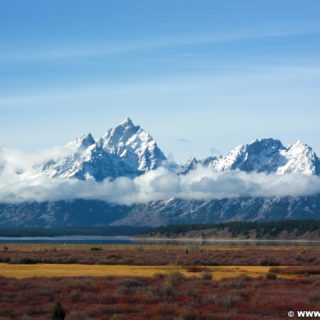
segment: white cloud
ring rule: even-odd
[[[171,198],[176,198],[192,200],[203,200],[244,197],[268,197],[305,196],[320,193],[320,178],[315,176],[295,175],[281,175],[253,173],[249,174],[237,171],[218,174],[207,168],[199,167],[188,174],[179,176],[165,168],[159,168],[133,179],[122,177],[113,180],[107,179],[102,182],[97,182],[93,180],[84,181],[73,179],[52,178],[42,174],[28,174],[29,170],[36,164],[52,156],[59,156],[67,150],[55,148],[41,153],[26,153],[5,149],[0,151],[0,202],[7,202],[11,203],[29,201],[49,201],[79,199],[98,199],[114,203],[125,204],[141,203],[160,200],[167,200]],[[24,174],[18,174],[20,170],[26,170]]]
[[[54,146],[50,148],[33,151],[25,151],[4,147],[0,148],[0,171],[5,170],[7,174],[14,174],[19,173],[28,172],[32,171],[33,167],[37,165],[42,164],[50,160],[55,160],[63,156],[65,156],[71,153],[76,146],[69,144],[65,146]]]
[[[184,46],[219,43],[246,40],[253,40],[267,38],[294,36],[309,34],[317,34],[320,32],[318,27],[305,25],[304,28],[287,25],[279,25],[277,26],[269,27],[244,28],[236,30],[223,31],[214,33],[197,33],[170,35],[149,39],[136,39],[129,42],[126,38],[122,41],[110,43],[107,39],[101,39],[99,43],[108,43],[108,45],[98,45],[94,43],[80,44],[75,43],[62,46],[53,46],[49,48],[34,48],[15,50],[15,52],[1,52],[0,57],[0,63],[6,63],[24,61],[54,60],[97,57],[116,55],[122,53],[141,51],[156,48]]]

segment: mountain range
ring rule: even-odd
[[[97,181],[101,181],[109,177],[113,178],[122,176],[131,177],[137,176],[147,171],[156,169],[167,159],[158,146],[154,139],[144,130],[139,126],[134,125],[131,119],[128,118],[114,129],[110,129],[102,138],[95,140],[90,133],[82,136],[67,144],[70,149],[73,150],[71,154],[55,161],[49,161],[38,168],[38,172],[42,172],[52,177],[75,178],[83,180],[93,179]]]
[[[134,178],[163,167],[177,175],[183,176],[198,168],[203,167],[220,174],[226,172],[264,173],[262,174],[320,176],[320,160],[311,147],[301,141],[286,147],[277,139],[262,139],[238,146],[225,155],[203,159],[192,158],[184,165],[170,163],[151,135],[139,126],[134,124],[130,118],[126,118],[121,124],[110,130],[101,138],[96,139],[89,133],[68,143],[65,147],[69,150],[68,154],[35,165],[29,175],[40,175],[56,179],[75,179],[83,181],[93,180],[99,182],[120,177]],[[210,223],[218,221],[245,220],[309,219],[320,219],[320,195],[299,197],[252,197],[203,200],[169,199],[137,204],[123,205],[96,200],[76,199],[38,202],[28,201],[21,203],[0,203],[0,226],[38,226],[49,227],[53,226],[114,225],[149,225],[156,226],[171,223]]]
[[[183,172],[186,173],[194,168],[198,165],[206,166],[217,172],[222,172],[234,170],[240,170],[246,172],[254,172],[270,174],[270,173],[281,174],[293,174],[320,175],[320,160],[310,146],[299,140],[294,144],[286,147],[278,140],[270,138],[253,141],[248,144],[238,146],[229,152],[226,156],[212,157],[201,160],[194,158],[190,159],[187,164],[183,166]]]
[[[83,180],[93,179],[97,181],[101,181],[108,177],[114,178],[122,176],[134,177],[164,165],[168,167],[166,157],[150,134],[127,118],[120,125],[110,130],[101,138],[95,140],[90,133],[82,136],[67,144],[74,152],[55,161],[49,161],[38,168],[38,172],[45,173],[52,177],[75,178]],[[262,173],[320,175],[320,160],[310,146],[300,140],[286,148],[278,139],[267,138],[267,139],[256,140],[248,144],[240,145],[230,151],[227,155],[218,157],[210,157],[199,160],[193,157],[185,164],[181,166],[174,164],[170,166],[181,174],[185,174],[201,165],[209,168],[216,172],[222,172],[236,170]]]

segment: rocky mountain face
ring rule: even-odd
[[[316,175],[320,175],[320,160],[312,149],[311,147],[300,141],[288,147],[283,146],[279,140],[269,138],[267,139],[256,140],[249,144],[240,145],[229,152],[227,155],[216,158],[209,158],[202,160],[192,159],[185,167],[184,173],[195,168],[195,166],[200,164],[208,167],[217,172],[221,172],[235,170],[239,170],[247,172],[256,172],[270,174],[270,173],[283,174],[295,174]]]
[[[44,202],[29,202],[13,204],[0,204],[0,227],[45,227],[43,228],[70,226],[103,226],[111,224],[119,219],[124,218],[129,214],[131,207],[111,204],[103,201],[95,200],[79,200],[66,201]]]
[[[162,162],[166,160],[165,156],[149,133],[139,126],[135,126],[130,118],[128,118],[115,128],[109,130],[105,136],[96,141],[90,133],[67,144],[67,147],[72,150],[71,154],[56,161],[50,161],[44,164],[38,171],[49,175],[52,177],[75,178],[83,180],[94,179],[99,182],[107,178],[114,178],[122,176],[130,177],[134,177],[147,171],[155,169],[160,166]]]
[[[170,224],[196,224],[222,222],[237,221],[271,221],[287,219],[302,219],[319,220],[320,195],[303,197],[265,198],[260,197],[254,198],[239,198],[215,200],[195,201],[174,199],[167,201],[160,201],[139,205],[133,206],[127,216],[114,222],[113,225],[134,225],[138,226],[143,225],[154,226],[158,226]]]
[[[45,173],[52,177],[75,178],[84,180],[93,179],[100,182],[106,178],[115,178],[121,176],[134,177],[164,165],[166,161],[166,157],[150,134],[127,118],[124,122],[109,131],[101,138],[95,140],[90,133],[67,144],[72,151],[68,156],[63,157],[57,161],[49,161],[38,168],[38,172]],[[240,145],[233,149],[226,155],[218,157],[210,157],[200,160],[193,157],[185,165],[179,166],[171,163],[171,168],[175,168],[181,174],[186,174],[198,166],[210,167],[214,172],[222,172],[236,170],[262,173],[320,175],[320,160],[310,146],[300,141],[286,148],[279,140],[269,138],[254,141],[248,144]]]
[[[300,141],[286,148],[278,139],[266,139],[256,140],[251,143],[238,146],[225,155],[218,157],[211,157],[201,160],[192,158],[183,166],[168,162],[166,157],[150,134],[127,118],[120,125],[108,131],[103,137],[96,139],[89,133],[67,144],[68,154],[54,160],[47,161],[34,168],[34,175],[45,175],[52,178],[89,180],[102,181],[107,178],[112,179],[123,176],[133,178],[162,166],[176,174],[185,175],[200,166],[206,167],[218,173],[229,172],[235,170],[239,171],[281,175],[288,174],[299,174],[311,176],[320,176],[320,161],[312,148]],[[236,220],[316,219],[320,219],[320,195],[300,197],[265,198],[261,197],[249,198],[237,198],[201,201],[174,199],[127,206],[107,203],[99,200],[88,200],[80,199],[67,201],[43,202],[28,202],[12,204],[0,204],[0,226],[39,226],[44,227],[106,225],[150,225],[155,226],[173,223],[207,223]],[[3,165],[0,160],[0,175]]]
[[[170,224],[194,224],[237,221],[271,221],[287,219],[303,219],[320,220],[319,212],[320,204],[320,195],[305,197],[263,198],[240,198],[200,201],[195,201],[174,199],[167,201],[159,201],[128,206],[111,204],[96,200],[81,200],[46,202],[31,202],[16,204],[0,204],[0,227],[43,227],[86,226],[122,225],[135,226],[158,226]]]
[[[130,118],[127,118],[123,123],[114,129],[110,129],[108,132],[98,143],[103,149],[121,158],[133,171],[136,170],[143,172],[155,169],[161,165],[166,158],[151,135],[139,126],[135,126]]]

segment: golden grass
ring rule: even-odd
[[[92,265],[70,264],[35,264],[31,265],[25,264],[12,264],[0,263],[0,276],[19,279],[37,277],[77,277],[81,276],[86,277],[103,277],[107,276],[126,277],[151,277],[158,273],[163,274],[167,274],[174,271],[180,272],[187,277],[201,277],[203,272],[192,272],[188,271],[188,267],[164,266],[141,266],[119,265]],[[220,280],[224,278],[236,278],[242,275],[246,275],[252,277],[257,277],[262,276],[270,271],[270,267],[264,266],[216,266],[212,267],[203,267],[204,272],[211,272],[214,280]],[[282,274],[277,277],[284,278],[293,278],[296,276],[290,275]]]
[[[118,250],[141,251],[139,252],[148,251],[159,251],[178,250],[185,251],[186,249],[201,250],[225,250],[236,251],[241,250],[246,251],[255,249],[264,250],[276,250],[274,251],[282,250],[296,250],[303,251],[311,248],[314,250],[320,250],[320,246],[307,246],[298,245],[300,246],[270,245],[245,245],[213,244],[203,245],[194,243],[189,245],[183,244],[131,244],[133,245],[127,244],[112,245],[86,244],[3,244],[2,248],[8,247],[10,251],[31,252],[48,250],[49,251],[55,250],[59,251],[70,250],[77,250],[81,251],[85,250],[89,250],[93,247],[100,247],[104,250]],[[0,246],[0,250],[1,252],[1,244]]]

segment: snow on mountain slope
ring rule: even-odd
[[[107,152],[100,146],[96,143],[91,134],[88,134],[67,144],[67,146],[73,150],[70,155],[63,157],[56,162],[50,161],[43,166],[42,170],[52,177],[73,178],[77,178],[83,180],[93,179],[100,181],[107,177],[112,177],[112,178],[123,175],[132,175],[132,173],[128,170],[123,162],[115,156]]]
[[[179,172],[179,174],[183,174],[184,175],[191,171],[191,170],[195,170],[199,165],[205,166],[209,166],[212,163],[218,159],[215,157],[209,157],[202,160],[200,160],[194,157],[191,157],[187,162],[187,163],[182,166]]]
[[[94,144],[95,144],[95,141],[91,133],[83,135],[81,138],[76,138],[76,139],[68,143],[67,146],[76,149],[85,149]]]
[[[320,175],[320,160],[312,149],[312,148],[307,145],[301,141],[298,141],[285,150],[281,151],[283,156],[287,160],[285,164],[277,169],[277,174],[289,174],[302,173],[308,175]]]
[[[270,174],[270,173],[283,174],[290,174],[320,175],[320,160],[310,147],[301,141],[298,141],[294,144],[286,148],[282,144],[279,140],[269,138],[267,139],[256,140],[251,143],[238,146],[232,150],[227,155],[209,160],[201,161],[194,159],[185,165],[185,172],[192,168],[197,164],[201,163],[217,172],[221,172],[233,170],[239,170],[247,172],[256,172]]]
[[[132,119],[128,118],[114,129],[109,130],[105,136],[95,141],[90,133],[67,144],[67,148],[73,152],[57,161],[49,161],[42,166],[41,171],[53,177],[74,178],[86,180],[92,178],[100,182],[107,177],[115,178],[121,176],[133,177],[166,164],[166,158],[150,134],[138,126],[134,125]],[[230,151],[227,155],[218,157],[211,157],[201,160],[192,158],[178,170],[176,168],[171,170],[182,174],[186,174],[200,165],[210,168],[217,172],[237,170],[262,173],[320,175],[320,161],[312,148],[300,141],[288,147],[284,147],[279,140],[269,138],[254,141],[248,144],[241,145]]]
[[[180,174],[186,174],[193,170],[197,168],[200,163],[201,165],[201,161],[194,157],[193,157],[189,159],[185,164],[181,166]]]
[[[287,219],[301,219],[320,220],[319,210],[320,206],[320,195],[305,197],[265,198],[239,198],[201,201],[197,200],[190,200],[172,199],[168,201],[158,201],[130,206],[116,205],[96,200],[81,200],[46,202],[30,202],[11,204],[0,204],[0,227],[54,227],[77,226],[94,226],[113,225],[122,226],[126,225],[135,226],[158,226],[172,224],[196,224],[235,221],[271,221]]]
[[[160,150],[152,136],[139,126],[135,126],[130,118],[126,118],[120,125],[113,129],[110,129],[106,135],[101,139],[99,140],[99,144],[101,144],[105,150],[120,157],[132,167],[141,171],[146,171],[155,169],[161,165],[161,164],[166,158],[162,151]]]
[[[241,145],[233,149],[229,154],[214,161],[209,164],[209,167],[219,172],[238,169],[243,171],[250,172],[252,171],[270,173],[276,171],[278,167],[285,163],[285,159],[280,155],[280,151],[285,149],[280,140],[268,139],[256,140],[249,144]]]
[[[108,177],[114,178],[119,176],[134,177],[146,171],[156,169],[166,158],[152,137],[139,126],[134,125],[131,119],[127,118],[126,120],[114,129],[110,129],[104,137],[95,141],[91,134],[87,134],[68,143],[66,147],[70,149],[71,153],[67,156],[63,157],[57,161],[49,161],[43,165],[40,171],[52,177],[72,178],[76,178],[84,180],[93,179],[100,181]]]
[[[207,200],[203,201],[197,200],[189,200],[173,199],[169,201],[157,201],[133,206],[128,215],[112,223],[112,225],[125,226],[123,225],[138,226],[158,226],[172,224],[198,224],[237,221],[271,221],[287,219],[292,219],[297,220],[302,219],[319,220],[320,195],[313,195],[315,196],[301,197],[267,198],[258,197],[252,198],[236,198],[216,200]]]
[[[36,175],[46,175],[68,179],[73,178],[84,180],[93,179],[97,181],[124,176],[132,178],[163,165],[171,173],[186,174],[200,166],[208,167],[217,172],[225,172],[236,170],[269,174],[299,174],[320,176],[320,161],[312,148],[300,141],[288,147],[284,146],[279,140],[271,139],[256,140],[251,143],[238,146],[225,156],[207,158],[202,161],[192,157],[185,166],[180,167],[168,161],[151,136],[139,126],[134,125],[128,117],[126,120],[114,129],[110,129],[104,137],[96,141],[90,133],[65,145],[66,152],[58,152],[59,157],[51,157],[45,164],[42,159],[35,170]],[[320,219],[320,195],[276,197],[256,196],[233,197],[228,188],[227,197],[216,200],[175,199],[154,201],[127,206],[96,200],[74,199],[57,201],[10,203],[0,203],[0,226],[33,226],[98,225],[104,224],[127,225],[152,225],[156,226],[171,223],[208,223],[220,221],[247,220],[306,219]],[[0,171],[12,157],[8,157],[2,163],[0,151]],[[34,172],[19,174],[20,181]],[[169,191],[164,198],[173,196]],[[310,181],[318,178],[313,176]],[[274,179],[273,175],[268,177]],[[183,179],[188,177],[178,177]]]

